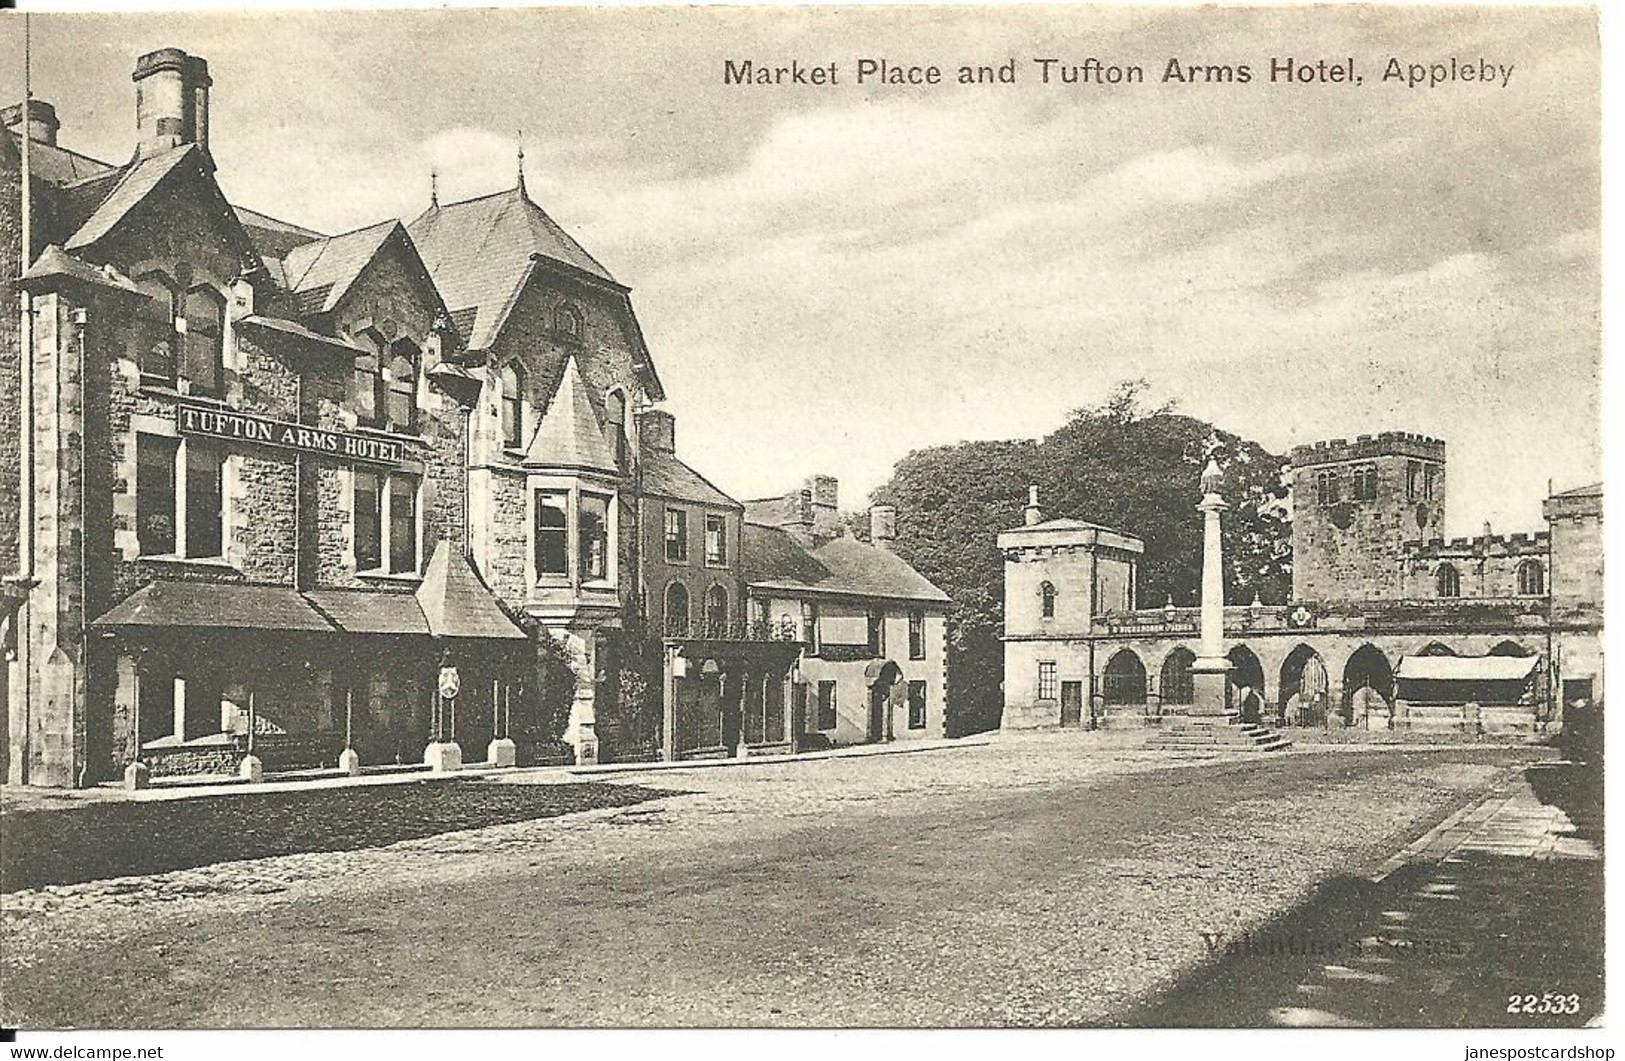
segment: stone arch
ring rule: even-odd
[[[1419,656],[1454,656],[1458,654],[1453,648],[1439,641],[1431,641],[1416,653]]]
[[[1501,641],[1490,649],[1487,654],[1491,656],[1518,657],[1528,657],[1536,653],[1515,641],[1510,639]]]
[[[1226,656],[1232,666],[1230,681],[1235,693],[1235,707],[1240,713],[1243,722],[1261,722],[1266,696],[1265,681],[1262,663],[1254,652],[1245,645],[1235,645],[1229,651]]]
[[[1167,654],[1161,667],[1158,686],[1161,703],[1165,705],[1191,705],[1194,699],[1194,683],[1192,668],[1196,657],[1187,647],[1177,646]]]
[[[1146,669],[1138,656],[1132,649],[1122,648],[1109,659],[1102,674],[1102,691],[1104,703],[1108,705],[1141,704],[1146,703]]]
[[[1283,664],[1278,689],[1279,710],[1285,723],[1291,725],[1318,724],[1324,717],[1329,682],[1326,667],[1319,653],[1311,645],[1301,643],[1290,652]]]
[[[1370,724],[1373,716],[1381,720],[1381,728],[1388,728],[1392,710],[1394,691],[1393,670],[1385,654],[1370,642],[1362,645],[1351,654],[1345,666],[1343,676],[1343,700],[1341,711],[1345,725]]]
[[[690,597],[686,586],[681,581],[673,581],[666,589],[664,604],[664,624],[666,636],[686,636],[690,617]]]
[[[724,638],[729,616],[729,596],[726,588],[719,584],[714,584],[706,593],[704,605],[704,620],[708,628],[709,636]]]

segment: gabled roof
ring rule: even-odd
[[[845,535],[809,547],[786,530],[746,522],[743,535],[742,574],[751,588],[894,600],[910,600],[946,604],[951,603],[949,596],[893,553]]]
[[[35,177],[51,184],[63,184],[114,169],[112,165],[65,148],[33,140],[30,145],[30,168]],[[17,130],[6,130],[6,135],[20,148]]]
[[[270,259],[279,259],[295,247],[313,240],[325,238],[323,233],[287,222],[248,208],[234,204],[234,209],[240,222],[263,256],[267,258],[267,266],[271,264]]]
[[[522,641],[528,638],[506,614],[465,555],[441,540],[436,546],[415,595],[432,635],[438,637],[469,638]]]
[[[145,202],[161,188],[169,185],[176,175],[189,173],[200,178],[213,205],[247,264],[254,266],[261,264],[259,252],[244,230],[237,214],[224,197],[213,177],[213,165],[203,148],[195,144],[184,144],[152,156],[138,160],[122,172],[122,177],[89,217],[63,245],[70,251],[91,247],[114,232]]]
[[[619,474],[615,451],[606,438],[590,401],[575,356],[567,357],[558,387],[542,414],[540,422],[528,444],[523,462],[528,467],[544,467],[601,471],[611,475]]]
[[[1574,488],[1556,493],[1550,496],[1557,498],[1601,497],[1603,490],[1603,483],[1596,483]]]
[[[433,206],[407,226],[431,274],[441,287],[447,304],[459,310],[475,308],[475,321],[467,336],[469,349],[488,349],[499,333],[512,306],[531,275],[533,254],[560,264],[623,292],[610,273],[518,188],[458,203]]]
[[[742,509],[742,505],[718,488],[697,471],[671,453],[657,450],[644,450],[641,468],[643,491],[649,495],[733,509]]]
[[[311,306],[300,303],[301,312],[329,312],[378,253],[391,234],[402,227],[398,221],[387,220],[350,232],[305,243],[290,250],[283,258],[283,269],[289,291],[297,295],[315,295]]]

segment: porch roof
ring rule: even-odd
[[[271,631],[329,633],[334,628],[292,587],[224,582],[178,581],[156,581],[136,591],[91,624],[98,628],[187,627]]]
[[[430,627],[415,597],[410,593],[352,589],[320,589],[306,591],[303,596],[337,628],[347,633],[383,635],[430,635]]]

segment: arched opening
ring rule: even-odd
[[[1490,649],[1488,655],[1507,657],[1527,657],[1535,653],[1514,641],[1506,640],[1499,643]]]
[[[1329,682],[1323,660],[1315,650],[1306,644],[1299,644],[1288,656],[1283,665],[1279,687],[1279,707],[1284,723],[1290,725],[1318,725],[1324,721]]]
[[[220,397],[223,393],[225,300],[217,291],[206,286],[196,286],[186,292],[183,309],[184,323],[184,371],[192,393]]]
[[[500,371],[500,412],[503,446],[508,449],[521,449],[524,444],[524,418],[523,399],[524,373],[517,362],[510,362]]]
[[[1534,596],[1544,595],[1545,591],[1544,567],[1539,560],[1527,559],[1519,564],[1517,571],[1517,591],[1519,595]]]
[[[667,587],[664,605],[664,624],[666,636],[679,637],[687,635],[690,615],[690,599],[686,587],[680,582],[673,582]]]
[[[1042,618],[1049,619],[1054,617],[1057,592],[1053,583],[1046,581],[1040,585],[1041,612]]]
[[[411,432],[417,428],[417,385],[421,354],[419,348],[409,340],[400,340],[393,345],[389,365],[387,402],[388,426],[393,430]]]
[[[1456,568],[1447,562],[1437,568],[1435,573],[1436,593],[1439,598],[1458,598],[1461,593],[1460,576]]]
[[[1102,692],[1104,704],[1111,705],[1145,704],[1146,700],[1146,671],[1138,656],[1130,649],[1122,649],[1107,662],[1102,678]]]
[[[711,636],[721,637],[725,635],[728,618],[729,597],[726,589],[720,585],[713,585],[707,593],[705,603],[705,620]]]
[[[1423,656],[1454,656],[1458,654],[1449,646],[1437,641],[1433,641],[1424,646],[1416,655]]]
[[[1257,656],[1245,646],[1237,645],[1229,650],[1227,657],[1232,666],[1230,680],[1234,693],[1234,704],[1244,722],[1256,723],[1261,721],[1266,695],[1263,668]]]
[[[1364,722],[1370,728],[1389,728],[1394,690],[1393,672],[1385,655],[1372,644],[1364,644],[1351,655],[1345,667],[1343,681],[1344,696],[1342,708],[1343,720],[1346,725],[1358,725]]]
[[[1196,658],[1191,651],[1183,647],[1177,647],[1169,652],[1162,665],[1159,684],[1161,700],[1164,705],[1190,705],[1194,699],[1194,682],[1191,668]]]

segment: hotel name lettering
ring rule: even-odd
[[[215,407],[181,404],[176,411],[177,430],[183,435],[200,436],[274,446],[328,455],[340,458],[385,464],[401,463],[407,456],[405,444],[400,441],[334,431],[300,424],[277,421]]]

